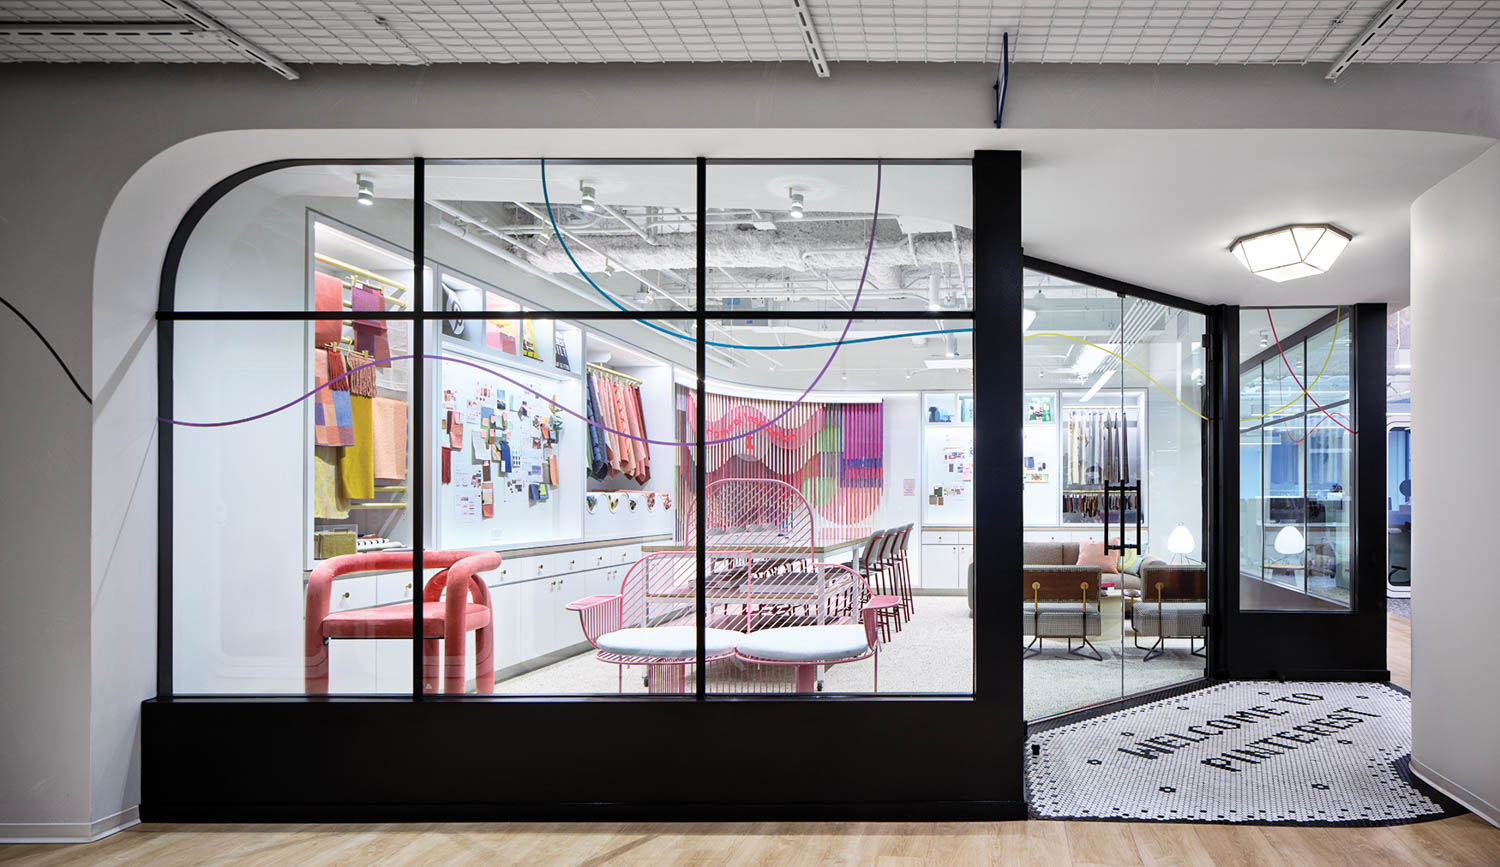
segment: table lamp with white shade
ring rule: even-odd
[[[1185,555],[1190,554],[1195,548],[1195,541],[1191,533],[1184,524],[1179,523],[1169,536],[1167,543],[1168,550],[1177,556],[1177,561],[1181,561]]]
[[[1301,532],[1294,526],[1284,526],[1275,538],[1274,543],[1275,550],[1282,555],[1291,556],[1303,553],[1305,549],[1305,540]]]

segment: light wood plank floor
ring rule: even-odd
[[[1500,831],[1473,816],[1384,828],[1327,828],[1085,822],[928,823],[696,823],[496,824],[274,825],[265,826],[141,825],[93,844],[0,847],[0,862],[39,865],[85,863],[175,865],[232,864],[272,865],[371,864],[641,864],[660,865],[863,864],[886,865],[924,864],[1167,865],[1357,865],[1363,867],[1440,864],[1500,866]],[[1410,626],[1406,619],[1391,615],[1389,633],[1392,681],[1409,687]]]

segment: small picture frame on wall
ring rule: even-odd
[[[1033,422],[1050,423],[1054,421],[1055,395],[1051,393],[1027,393],[1026,399],[1025,422]]]

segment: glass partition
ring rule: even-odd
[[[1025,713],[1031,720],[1204,676],[1208,592],[1203,513],[1204,427],[1207,417],[1203,315],[1028,270],[1022,320],[1024,353],[1023,443],[1024,569],[1022,605]]]
[[[841,692],[971,693],[973,686],[974,425],[972,200],[967,162],[715,163],[709,166],[706,216],[698,212],[697,166],[681,161],[458,160],[426,162],[419,204],[411,162],[290,166],[255,176],[211,204],[184,246],[171,309],[192,312],[173,326],[172,691],[183,694],[410,693],[526,695]],[[741,649],[748,638],[859,642],[793,659],[784,648]],[[805,558],[776,554],[795,511],[810,545]],[[708,311],[698,309],[698,231],[707,238]],[[698,550],[699,506],[710,542]],[[699,647],[699,621],[713,640]]]
[[[1351,529],[1353,499],[1351,387],[1352,341],[1348,309],[1291,309],[1242,310],[1240,463],[1241,477],[1240,535],[1241,539],[1240,606],[1241,610],[1346,610],[1350,607]]]

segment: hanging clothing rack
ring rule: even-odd
[[[342,261],[321,253],[315,253],[315,259],[319,262],[339,270],[368,279],[403,294],[408,291],[408,286],[380,275],[376,273]],[[409,306],[405,301],[393,295],[387,295],[385,300],[400,307],[405,308]]]
[[[632,384],[639,386],[643,384],[642,380],[630,376],[595,363],[590,362],[585,364],[588,369],[604,375],[613,377]]]

